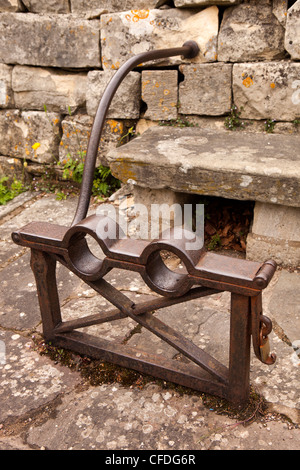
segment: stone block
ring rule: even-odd
[[[12,86],[14,93],[15,104],[16,108],[31,110],[44,110],[44,105],[50,111],[67,114],[69,112],[74,113],[77,109],[85,106],[86,100],[86,95],[87,73],[70,73],[37,67],[21,66],[15,66],[12,73]]]
[[[247,258],[256,261],[261,260],[274,259],[279,265],[298,267],[300,266],[300,208],[273,204],[266,204],[257,202],[254,211],[254,217],[252,229],[247,238]]]
[[[125,200],[125,210],[130,219],[128,226],[128,235],[132,238],[152,240],[158,238],[164,232],[177,225],[182,226],[183,222],[183,205],[191,203],[190,195],[182,193],[177,193],[169,189],[154,189],[142,187],[134,184],[132,188],[133,201],[131,206],[131,197],[129,201]],[[122,202],[119,209],[124,210],[124,205]],[[127,210],[128,202],[130,207]]]
[[[287,16],[288,0],[273,0],[273,13],[281,24],[284,26],[286,25]]]
[[[127,0],[125,5],[118,0],[71,0],[71,9],[73,14],[84,16],[87,18],[95,18],[100,16],[103,14],[117,12],[132,9],[135,11],[145,9],[155,9],[157,5],[161,5],[168,0],[158,1],[160,0]]]
[[[14,106],[13,94],[12,89],[12,67],[4,64],[0,64],[0,108],[9,108]]]
[[[0,13],[5,12],[15,12],[22,11],[23,9],[22,5],[20,1],[21,0],[0,0]]]
[[[179,90],[180,111],[184,114],[192,114],[216,116],[225,114],[229,112],[231,107],[232,65],[218,63],[214,64],[183,65],[179,67],[184,76],[184,81],[180,83]]]
[[[115,95],[110,106],[107,117],[117,119],[135,119],[139,118],[140,112],[141,86],[141,76],[139,72],[130,72],[124,80]],[[108,83],[109,83],[115,72],[107,71],[90,71],[88,75],[87,96],[86,94],[87,104],[87,113],[92,116],[95,115],[100,101]]]
[[[141,135],[147,130],[151,127],[156,126],[157,126],[157,122],[149,120],[143,119],[142,117],[136,124],[136,133],[137,135]]]
[[[256,134],[204,129],[193,127],[180,128],[172,126],[166,127],[154,126],[122,147],[111,150],[107,155],[113,175],[125,183],[129,180],[135,181],[137,185],[154,189],[168,188],[176,192],[192,193],[202,195],[223,197],[231,199],[258,201],[296,207],[300,207],[300,198],[299,135]]]
[[[241,62],[267,60],[273,60],[283,58],[285,53],[284,44],[284,29],[275,16],[272,11],[272,6],[267,4],[244,4],[230,8],[225,11],[220,30],[218,41],[218,60],[226,62]]]
[[[56,67],[67,68],[75,68],[100,67],[99,21],[90,21],[68,15],[38,15],[31,13],[24,14],[20,13],[2,13],[0,16],[0,62],[12,64]]]
[[[34,13],[57,13],[55,14],[64,13],[70,13],[69,0],[22,0],[28,11]]]
[[[49,163],[58,157],[58,149],[60,138],[59,132],[60,118],[59,114],[34,111],[22,112],[18,110],[10,110],[8,111],[0,111],[0,154],[34,161],[40,163]]]
[[[12,158],[4,156],[0,156],[0,178],[3,176],[8,177],[10,182],[15,178],[17,179],[21,179],[23,175],[23,166],[21,160],[16,158]]]
[[[288,9],[286,26],[285,43],[285,48],[290,55],[291,55],[292,59],[299,60],[300,58],[300,33],[299,35],[300,27],[300,0],[298,0],[292,7]]]
[[[151,70],[151,71],[142,71],[142,99],[147,105],[147,109],[144,116],[146,119],[155,120],[171,120],[177,118],[178,90],[178,70],[159,70],[161,71]]]
[[[102,61],[104,69],[117,69],[129,58],[137,54],[155,49],[161,49],[181,46],[188,40],[195,40],[200,48],[200,53],[196,58],[188,60],[177,57],[152,62],[152,64],[166,65],[184,63],[215,62],[217,57],[217,40],[219,24],[217,7],[213,6],[200,11],[187,9],[149,10],[134,10],[101,16],[101,31]]]
[[[233,96],[234,102],[240,110],[242,119],[273,119],[281,121],[292,121],[300,116],[300,63],[284,62],[268,62],[266,63],[252,63],[234,64],[233,69]]]
[[[195,8],[205,6],[217,5],[224,6],[230,6],[235,5],[241,3],[241,0],[175,0],[175,7],[181,8],[185,7],[190,8]]]
[[[93,118],[86,115],[80,115],[76,116],[69,116],[62,121],[62,127],[63,133],[59,150],[59,158],[62,163],[69,158],[75,159],[79,159],[80,155],[85,156],[93,122]],[[108,119],[104,126],[98,151],[97,164],[107,166],[106,155],[109,150],[119,144],[122,138],[127,133],[132,122],[124,121],[117,121],[112,119]]]

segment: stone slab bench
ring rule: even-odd
[[[161,201],[165,198],[170,202],[170,194],[174,194],[174,198],[180,193],[214,196],[240,200],[249,200],[257,202],[254,213],[254,223],[247,242],[247,256],[253,259],[267,256],[265,249],[279,264],[296,265],[300,264],[300,143],[299,136],[288,136],[284,135],[204,130],[196,127],[183,128],[155,126],[125,145],[111,150],[107,156],[113,174],[124,183],[133,182],[136,200],[145,203],[145,192],[141,188],[150,188],[152,193],[157,190],[157,194],[150,199]],[[162,190],[168,190],[168,194],[162,195]],[[256,233],[256,227],[260,227],[260,233]]]

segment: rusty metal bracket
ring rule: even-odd
[[[249,396],[250,346],[251,335],[255,354],[265,364],[273,364],[276,358],[268,352],[268,336],[272,329],[271,321],[262,314],[262,292],[268,285],[276,269],[276,264],[272,261],[260,263],[233,258],[208,252],[204,249],[186,250],[186,242],[191,243],[191,234],[178,227],[171,231],[170,238],[150,241],[133,240],[125,236],[118,225],[108,224],[116,235],[100,238],[98,228],[108,223],[108,217],[96,215],[86,217],[90,198],[92,180],[100,136],[108,107],[119,84],[133,67],[147,60],[181,54],[186,57],[195,57],[199,47],[189,40],[183,47],[146,53],[130,59],[116,74],[103,96],[95,119],[89,144],[83,182],[76,213],[71,228],[44,222],[32,222],[11,235],[16,244],[31,248],[31,267],[35,276],[45,338],[62,347],[126,367],[191,388],[219,396],[237,404],[246,402]],[[228,367],[221,363],[170,326],[164,323],[153,315],[153,311],[169,306],[212,295],[224,291],[231,292],[231,306],[229,360]],[[79,328],[119,320],[127,316],[162,339],[188,359],[188,363],[183,363],[152,354],[77,331]],[[114,306],[113,310],[66,321],[62,320],[56,282],[56,265],[59,261]],[[133,303],[130,299],[105,280],[106,274],[115,268],[138,272],[146,284],[159,295],[156,299],[138,304]],[[185,268],[183,274],[170,271],[163,262],[161,254],[164,249],[179,257]],[[90,250],[87,241],[87,236],[91,236],[103,251],[103,259],[97,259]]]

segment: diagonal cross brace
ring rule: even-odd
[[[215,359],[186,338],[183,335],[153,316],[152,314],[146,311],[141,313],[138,310],[138,305],[136,305],[125,295],[103,279],[96,281],[84,281],[91,287],[112,304],[123,314],[120,318],[128,316],[145,328],[159,337],[187,357],[192,361],[214,376],[223,383],[228,382],[228,369]],[[63,331],[63,326],[59,325],[56,331],[59,332]],[[153,311],[153,307],[149,301],[148,307]],[[111,315],[107,315],[107,321],[111,321]],[[210,292],[208,293],[216,293],[217,291]]]

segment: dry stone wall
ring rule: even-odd
[[[0,0],[0,168],[1,172],[18,171],[25,160],[29,171],[34,172],[39,165],[75,157],[85,149],[98,104],[105,87],[114,72],[132,55],[157,48],[178,46],[191,39],[197,41],[201,50],[199,56],[191,61],[180,58],[141,65],[128,76],[113,101],[108,117],[99,151],[99,163],[106,164],[106,152],[115,145],[135,126],[140,131],[161,120],[173,125],[182,121],[182,115],[193,122],[219,129],[235,105],[250,129],[264,131],[266,120],[276,120],[275,132],[299,133],[300,104],[300,1],[276,0],[39,0]]]

